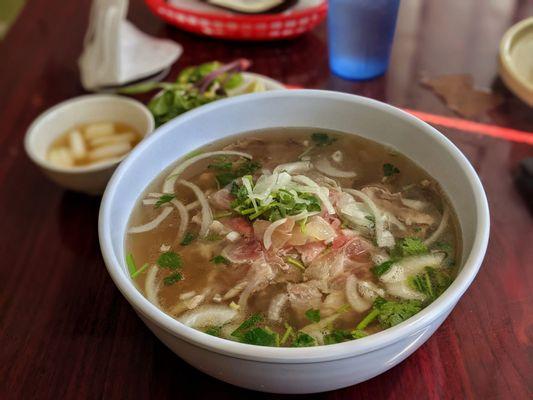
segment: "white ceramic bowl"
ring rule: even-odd
[[[475,277],[485,254],[489,233],[489,211],[483,188],[475,172],[465,157],[451,142],[431,126],[396,108],[367,98],[334,92],[306,90],[295,90],[253,94],[219,101],[190,112],[166,124],[154,135],[139,145],[119,167],[107,187],[100,210],[99,231],[101,248],[109,273],[117,286],[138,314],[158,338],[185,361],[208,374],[227,382],[250,389],[282,393],[311,393],[349,386],[376,376],[404,360],[428,339],[444,320]],[[125,263],[124,239],[129,216],[139,195],[156,176],[178,158],[202,145],[229,135],[271,127],[310,127],[336,130],[360,135],[392,146],[414,160],[439,181],[450,197],[460,222],[464,249],[461,270],[454,282],[444,294],[417,315],[394,327],[362,339],[328,346],[304,348],[272,348],[247,345],[213,337],[183,325],[151,304],[135,287],[129,277]]]
[[[26,133],[24,145],[27,153],[31,160],[36,163],[51,180],[68,189],[93,194],[101,194],[104,190],[109,179],[117,166],[124,157],[87,166],[79,167],[60,167],[49,162],[46,157],[49,147],[55,139],[76,125],[104,121],[119,122],[126,123],[134,128],[143,136],[150,134],[154,128],[154,119],[149,110],[140,102],[123,96],[94,94],[77,97],[60,103],[41,114],[31,125]]]

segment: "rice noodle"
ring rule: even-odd
[[[150,231],[154,229],[165,219],[169,216],[172,211],[172,207],[165,207],[156,218],[149,222],[143,225],[132,227],[128,230],[128,233],[141,233]]]
[[[202,305],[196,309],[187,312],[177,319],[177,320],[190,327],[199,328],[210,326],[218,326],[225,325],[236,317],[237,311],[225,305]]]
[[[354,275],[350,275],[346,281],[345,291],[348,302],[353,309],[358,312],[363,312],[369,309],[372,303],[368,300],[360,295],[358,289],[358,280]]]
[[[174,193],[174,186],[179,176],[190,166],[198,161],[215,156],[229,155],[233,155],[243,157],[249,159],[253,158],[250,154],[236,151],[223,150],[221,151],[216,151],[204,153],[191,158],[185,161],[173,169],[169,175],[165,179],[162,189],[163,193]]]
[[[288,220],[287,218],[283,218],[274,222],[265,230],[263,238],[263,243],[266,250],[267,250],[271,247],[272,243],[272,235],[277,227],[281,226],[282,225]]]
[[[158,270],[157,266],[153,265],[148,272],[146,277],[145,284],[145,291],[147,299],[154,305],[159,308],[161,308],[158,298],[158,288],[156,280]]]
[[[315,168],[320,172],[324,174],[332,177],[343,178],[355,178],[357,175],[354,171],[346,171],[340,170],[335,167],[330,163],[328,159],[322,158],[314,163]]]
[[[312,164],[308,161],[297,161],[297,162],[282,164],[279,165],[274,168],[273,173],[274,174],[280,173],[284,171],[290,174],[296,172],[304,172],[308,171],[312,168]]]
[[[202,191],[198,186],[190,182],[181,179],[178,183],[182,185],[186,186],[192,190],[198,199],[201,206],[201,211],[202,219],[199,234],[200,237],[205,237],[207,234],[210,226],[213,221],[213,216],[207,198]]]
[[[185,233],[188,226],[189,220],[189,215],[187,210],[183,204],[183,203],[175,199],[174,198],[171,202],[177,209],[179,213],[180,217],[180,223],[177,236],[177,241],[181,241]]]
[[[441,220],[438,227],[437,228],[424,242],[425,245],[428,246],[434,243],[442,234],[446,228],[448,223],[449,217],[449,211],[448,207],[445,207],[443,213]]]
[[[267,314],[269,319],[273,321],[282,321],[280,316],[281,312],[288,301],[288,297],[287,293],[279,293],[273,298],[269,306],[268,312]]]
[[[374,216],[375,221],[374,225],[375,225],[376,240],[379,247],[391,247],[395,244],[394,237],[389,232],[384,229],[384,225],[383,216],[378,208],[371,198],[364,193],[358,190],[352,189],[342,189],[346,192],[356,196],[360,198],[367,206],[371,211]]]

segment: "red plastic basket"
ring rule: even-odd
[[[295,11],[289,11],[277,14],[247,15],[224,13],[226,12],[214,13],[201,12],[179,7],[169,4],[164,0],[144,0],[152,12],[167,22],[187,31],[212,37],[237,40],[253,40],[257,41],[287,39],[296,37],[311,30],[321,22],[327,16],[327,1],[325,0],[318,5]]]

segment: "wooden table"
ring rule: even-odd
[[[97,216],[100,199],[61,190],[44,178],[26,156],[22,144],[25,131],[34,118],[53,104],[82,93],[76,64],[88,15],[89,0],[31,0],[0,47],[0,392],[1,399],[52,398],[205,398],[228,399],[271,398],[275,396],[251,393],[210,378],[185,364],[165,347],[148,331],[114,286],[105,269],[98,246]],[[533,389],[532,345],[533,321],[533,217],[512,181],[519,160],[533,155],[532,145],[484,135],[491,129],[477,126],[481,134],[446,128],[441,129],[470,159],[486,188],[492,215],[492,234],[486,259],[477,279],[436,334],[406,361],[380,376],[356,386],[307,398],[400,399],[529,399]],[[158,21],[139,0],[130,2],[130,19],[147,33],[180,41],[186,51],[171,72],[171,78],[184,66],[214,59],[229,60],[242,56],[254,60],[253,70],[294,85],[339,90],[372,97],[398,106],[444,116],[455,117],[432,93],[418,85],[419,77],[453,73],[471,73],[480,87],[497,86],[497,41],[512,23],[533,13],[533,4],[527,0],[474,1],[454,0],[404,0],[390,70],[386,76],[368,82],[352,83],[333,76],[328,69],[325,26],[297,40],[277,43],[229,43],[188,35]],[[479,121],[533,133],[533,112],[504,89],[505,102]]]

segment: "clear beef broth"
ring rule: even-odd
[[[230,194],[231,205],[222,206],[212,199],[222,188],[216,177],[228,172],[229,162],[234,169],[246,160],[233,155],[223,158],[215,156],[195,162],[179,177],[197,185],[210,199],[210,207],[215,221],[205,238],[198,237],[201,219],[200,207],[192,208],[186,236],[195,238],[184,246],[178,232],[180,224],[179,213],[170,202],[155,206],[162,187],[170,169],[153,181],[139,200],[129,222],[130,227],[140,226],[157,217],[165,208],[172,207],[172,212],[152,231],[127,234],[126,251],[132,255],[138,269],[147,264],[134,278],[139,290],[168,314],[202,331],[229,339],[252,344],[295,347],[335,343],[359,338],[397,324],[426,306],[438,296],[455,277],[460,248],[457,221],[450,205],[436,183],[427,173],[406,157],[382,145],[357,136],[325,131],[314,137],[315,129],[287,129],[283,128],[234,137],[205,146],[196,154],[225,149],[249,154],[262,166],[253,173],[252,187],[264,172],[272,173],[277,166],[303,160],[312,164],[311,170],[290,173],[291,179],[298,175],[306,176],[328,190],[327,198],[336,212],[331,215],[319,196],[311,194],[320,206],[320,211],[304,209],[310,216],[293,224],[292,220],[303,214],[285,215],[286,220],[272,235],[273,245],[266,251],[265,231],[258,228],[284,219],[270,210],[270,220],[263,215],[252,220],[236,211],[235,196]],[[185,205],[195,202],[197,197],[190,188],[177,184],[175,198]],[[175,270],[158,266],[161,255],[169,252],[178,254],[182,262]],[[362,196],[342,194],[341,188],[353,188],[365,193],[380,212],[375,215]],[[305,232],[306,227],[323,224],[328,237],[323,240]],[[325,177],[324,166],[333,167],[333,171],[354,171],[357,177]],[[242,186],[243,178],[238,178],[226,188]],[[378,234],[376,215],[387,233]],[[253,253],[248,262],[240,259],[252,249]],[[181,279],[167,280],[178,272]],[[306,195],[295,189],[298,197]],[[261,253],[260,261],[252,259]],[[406,278],[399,281],[395,274]]]

